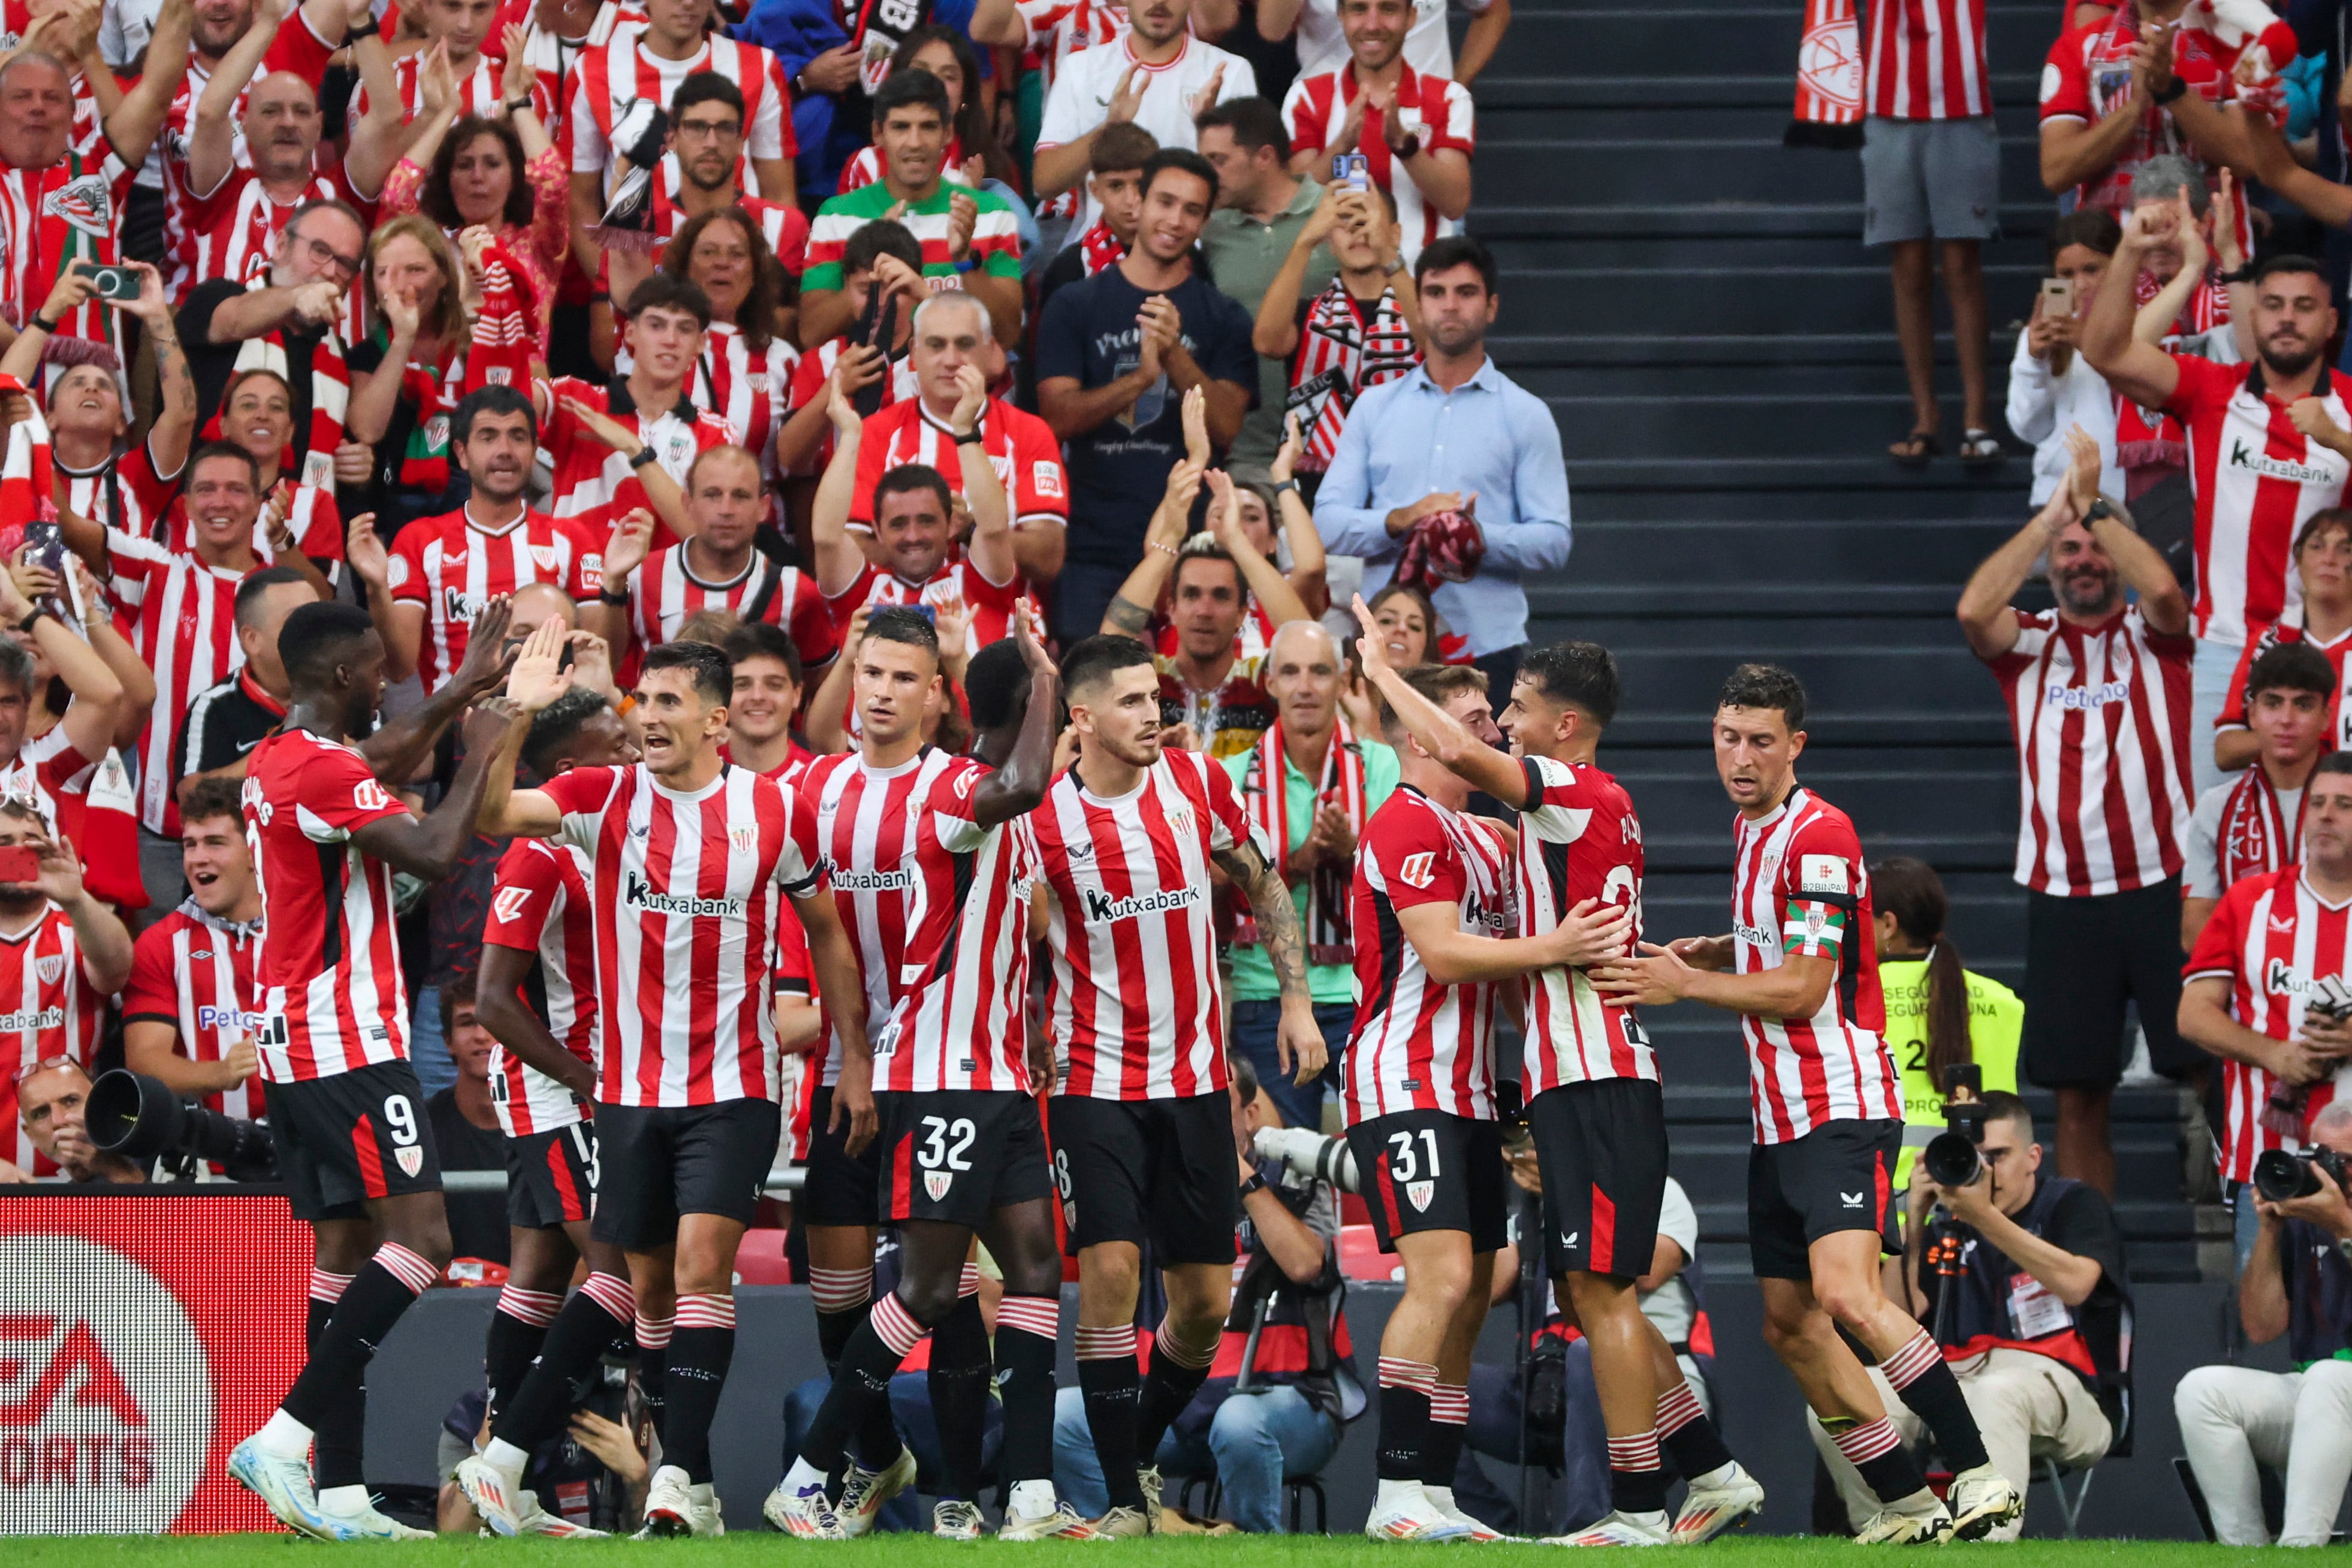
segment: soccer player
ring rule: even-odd
[[[1579,1544],[1660,1544],[1672,1539],[1704,1540],[1760,1507],[1763,1492],[1737,1465],[1690,1393],[1670,1346],[1640,1310],[1634,1281],[1650,1268],[1666,1176],[1667,1144],[1655,1057],[1629,1008],[1605,1006],[1586,970],[1563,963],[1534,971],[1521,1080],[1542,1182],[1549,1272],[1589,1338],[1610,1448],[1612,1513],[1569,1540]],[[1563,642],[1524,659],[1500,724],[1517,755],[1496,752],[1388,665],[1380,626],[1360,600],[1366,672],[1419,745],[1467,784],[1519,810],[1517,890],[1521,931],[1538,938],[1603,904],[1625,910],[1624,940],[1637,937],[1643,862],[1640,822],[1622,786],[1595,764],[1600,736],[1618,707],[1617,666],[1606,648],[1589,642]],[[1663,1445],[1693,1486],[1680,1522],[1667,1521]],[[1466,1403],[1463,1365],[1437,1389],[1450,1409]],[[1380,1169],[1359,1153],[1359,1171]]]
[[[1890,1191],[1903,1126],[1895,1062],[1884,1041],[1869,885],[1851,819],[1797,782],[1794,766],[1804,747],[1804,691],[1794,675],[1773,665],[1737,667],[1720,692],[1713,733],[1717,772],[1737,810],[1732,934],[1641,946],[1639,954],[1592,971],[1592,984],[1619,1005],[1664,1005],[1688,997],[1738,1014],[1749,1055],[1756,1144],[1749,1163],[1748,1224],[1755,1269],[1764,1290],[1766,1334],[1843,1452],[1885,1506],[1856,1537],[1864,1543],[1931,1542],[1948,1536],[1977,1540],[2022,1513],[2023,1499],[1990,1463],[1958,1384],[1930,1334],[1882,1294],[1879,1254],[1901,1251]],[[1954,1474],[1949,1510],[1928,1489],[1840,1329],[1867,1347],[1906,1404],[1926,1422]]]
[[[1385,733],[1400,756],[1400,786],[1367,823],[1350,885],[1350,928],[1361,937],[1356,948],[1357,1007],[1342,1085],[1349,1143],[1383,1250],[1401,1256],[1406,1292],[1381,1336],[1379,1489],[1365,1531],[1374,1541],[1501,1540],[1452,1504],[1452,1486],[1466,1421],[1468,1362],[1488,1305],[1494,1252],[1506,1239],[1507,1213],[1494,1091],[1494,1025],[1499,985],[1556,964],[1586,963],[1621,950],[1631,922],[1623,908],[1591,900],[1583,915],[1531,938],[1508,935],[1512,843],[1493,822],[1465,813],[1471,785],[1411,735],[1405,717],[1391,704]],[[1499,741],[1479,670],[1466,666],[1423,666],[1395,677],[1482,748]]]
[[[414,1299],[436,1280],[451,1252],[437,1157],[409,1051],[409,1015],[394,925],[394,873],[439,881],[472,839],[493,753],[509,727],[506,714],[488,707],[467,718],[465,754],[440,805],[421,821],[388,792],[383,780],[408,778],[446,727],[500,679],[509,603],[497,598],[476,619],[478,638],[449,683],[414,711],[372,734],[388,680],[386,648],[363,609],[330,601],[303,605],[288,617],[278,644],[291,697],[283,728],[254,748],[242,795],[245,820],[267,914],[255,974],[258,1051],[278,1165],[294,1210],[316,1233],[310,1359],[278,1408],[230,1454],[226,1469],[292,1531],[324,1540],[423,1537],[374,1510],[360,1468],[367,1364]],[[318,1444],[316,1483],[307,1453]]]
[[[929,1385],[947,1463],[933,1532],[959,1540],[979,1536],[977,1442],[989,1384],[989,1348],[967,1255],[977,1234],[1004,1275],[994,1360],[1004,1377],[1005,1540],[1092,1539],[1092,1527],[1055,1497],[1051,1478],[1055,1352],[1061,1271],[1054,1231],[1053,1184],[1026,1055],[1027,926],[1034,850],[1023,818],[1045,797],[1058,720],[1058,676],[1023,616],[1012,641],[991,644],[967,671],[982,761],[946,758],[920,744],[919,714],[940,677],[928,623],[904,610],[877,612],[856,656],[863,755],[817,763],[803,790],[836,825],[852,798],[883,805],[878,822],[853,811],[858,837],[877,849],[841,867],[844,884],[903,875],[908,884],[899,973],[918,977],[898,987],[876,1075],[882,1132],[877,1211],[900,1231],[901,1279],[856,1331],[770,1518],[790,1534],[841,1535],[852,1505],[872,1511],[895,1486],[845,1487],[841,1514],[826,1506],[825,1479],[847,1436],[885,1405],[889,1377],[925,1332],[933,1332]]]
[[[545,1510],[521,1481],[532,1450],[562,1429],[576,1378],[635,1321],[635,1298],[618,1249],[591,1235],[596,1182],[595,1131],[585,1106],[595,1091],[600,1043],[590,857],[576,846],[522,837],[510,844],[497,867],[475,990],[478,1020],[497,1040],[489,1066],[493,1102],[506,1142],[510,1265],[489,1332],[486,1361],[490,1445],[459,1463],[456,1479],[495,1533],[574,1536],[602,1534]],[[638,758],[625,722],[602,693],[574,685],[532,719],[520,760],[536,777],[551,780],[577,767],[626,767]],[[576,1261],[590,1270],[576,1296],[564,1300]]]
[[[1229,773],[1202,753],[1162,750],[1158,677],[1148,647],[1123,636],[1096,635],[1066,653],[1061,674],[1080,754],[1034,816],[1052,963],[1046,1014],[1060,1089],[1049,1103],[1056,1181],[1082,1282],[1076,1350],[1081,1385],[1110,1506],[1096,1529],[1113,1539],[1148,1534],[1160,1502],[1160,1472],[1140,1466],[1202,1383],[1218,1346],[1230,1300],[1240,1192],[1235,1181],[1221,988],[1213,944],[1212,868],[1222,871],[1249,903],[1281,991],[1276,1060],[1303,1085],[1322,1072],[1327,1053],[1312,1008],[1297,910],[1266,847],[1255,836]],[[1139,1378],[1134,1327],[1142,1243],[1148,1239],[1161,1274],[1168,1310],[1154,1336],[1149,1379]]]
[[[510,787],[523,727],[506,732],[483,813],[485,833],[562,839],[592,853],[603,1041],[595,1104],[601,1166],[591,1234],[627,1254],[640,1349],[664,1384],[663,1462],[650,1478],[644,1535],[718,1535],[723,1529],[711,1487],[710,1427],[734,1346],[733,1261],[779,1144],[779,1037],[772,1002],[782,896],[797,910],[844,1058],[830,1114],[856,1154],[874,1138],[865,1000],[816,843],[814,815],[786,788],[722,760],[733,669],[719,648],[681,641],[648,652],[636,688],[642,761],[628,768],[577,767],[533,790]],[[544,709],[569,687],[557,663],[566,634],[551,620],[524,645],[509,693],[526,713]]]

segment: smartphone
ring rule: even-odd
[[[104,300],[128,302],[136,300],[140,295],[142,279],[139,273],[128,268],[82,262],[76,264],[77,274],[95,279],[97,297]]]
[[[2074,279],[2046,278],[2041,283],[2042,314],[2046,317],[2073,316],[2075,311],[2075,290]]]
[[[38,566],[56,575],[61,583],[66,580],[67,573],[65,563],[66,547],[59,526],[54,521],[34,521],[24,526],[24,542],[26,563]]]
[[[878,282],[869,293],[867,310],[873,320],[861,322],[861,328],[871,328],[859,340],[864,345],[878,348],[886,357],[884,374],[854,395],[853,405],[862,417],[871,417],[882,407],[889,378],[887,361],[889,346],[895,336],[898,302],[895,293],[886,295]]]
[[[1366,192],[1370,188],[1368,158],[1360,153],[1336,154],[1333,160],[1333,182],[1349,191]]]
[[[935,625],[938,612],[933,605],[919,603],[906,606]]]
[[[35,882],[39,876],[39,855],[37,849],[28,846],[0,847],[0,884],[24,885]]]

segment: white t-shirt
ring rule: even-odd
[[[1257,94],[1254,70],[1248,60],[1187,36],[1182,52],[1163,66],[1142,66],[1146,86],[1134,122],[1152,133],[1161,147],[1197,149],[1197,132],[1190,102],[1222,66],[1224,71],[1216,101],[1221,103]],[[1074,142],[1102,123],[1121,76],[1137,61],[1130,35],[1116,45],[1089,47],[1068,57],[1056,77],[1044,110],[1036,144],[1041,149]],[[1085,234],[1099,217],[1098,206],[1088,195],[1071,234]]]
[[[1339,69],[1351,58],[1338,15],[1338,0],[1304,0],[1294,34],[1301,77]],[[1454,58],[1448,26],[1448,0],[1413,0],[1414,19],[1404,44],[1405,61],[1417,72],[1452,78]],[[1468,16],[1483,15],[1492,0],[1453,0]]]
[[[1694,1292],[1679,1274],[1658,1289],[1643,1294],[1638,1305],[1671,1346],[1688,1340],[1696,1316]],[[1664,1185],[1657,1230],[1659,1237],[1674,1241],[1685,1253],[1685,1263],[1696,1258],[1699,1232],[1696,1212],[1680,1184],[1669,1176]],[[1648,1271],[1645,1259],[1642,1271]]]

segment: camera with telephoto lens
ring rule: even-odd
[[[1946,1071],[1946,1118],[1948,1129],[1927,1142],[1919,1159],[1930,1178],[1943,1187],[1961,1187],[1976,1183],[1983,1169],[1979,1150],[1984,1139],[1987,1113],[1981,1100],[1982,1068],[1973,1063],[1952,1064]],[[1969,1090],[1966,1100],[1957,1098],[1962,1089]]]
[[[2306,1154],[2298,1154],[2284,1149],[2266,1151],[2258,1157],[2253,1169],[2253,1184],[2261,1198],[2274,1204],[2319,1194],[2322,1169],[2342,1188],[2352,1188],[2352,1174],[2347,1174],[2347,1159],[2330,1148],[2315,1147]]]
[[[86,1131],[97,1150],[143,1164],[152,1161],[176,1180],[193,1180],[204,1164],[217,1164],[231,1181],[268,1181],[276,1176],[275,1149],[266,1126],[210,1110],[194,1097],[182,1096],[155,1078],[117,1068],[103,1074],[91,1085],[86,1110]]]

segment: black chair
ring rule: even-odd
[[[1313,1534],[1328,1534],[1328,1500],[1318,1477],[1304,1477],[1285,1479],[1288,1533],[1306,1533],[1301,1527],[1306,1500],[1312,1497],[1317,1521]],[[1222,1501],[1222,1482],[1213,1473],[1189,1475],[1181,1478],[1178,1503],[1186,1512],[1203,1518],[1214,1518]],[[1197,1489],[1205,1487],[1205,1499],[1197,1509],[1192,1502]]]

